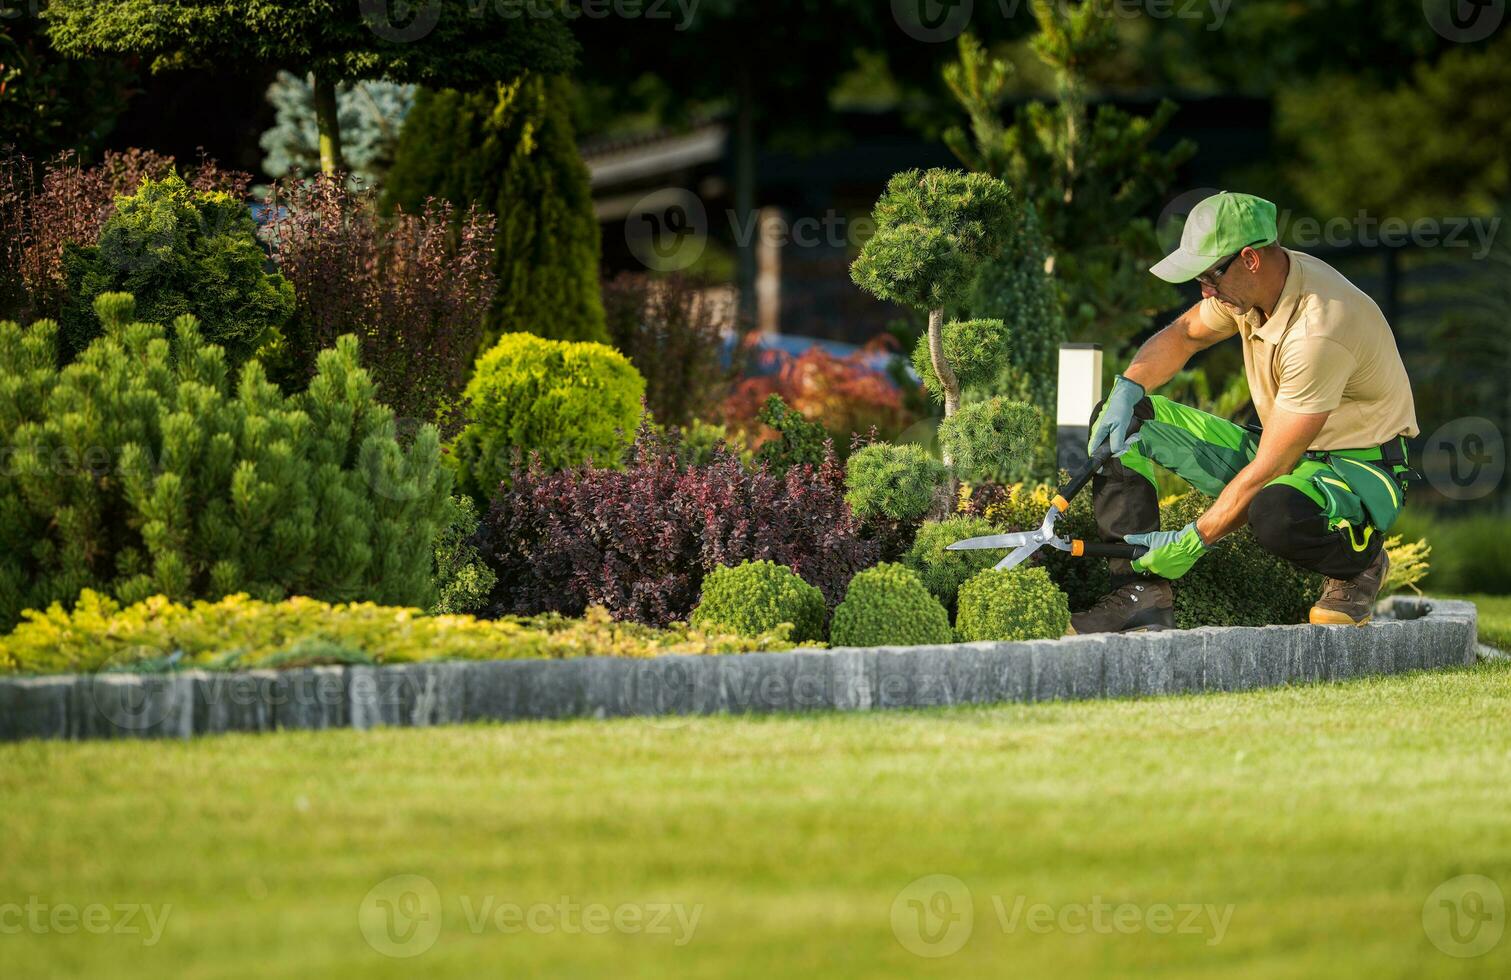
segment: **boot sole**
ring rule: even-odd
[[[1372,614],[1367,614],[1360,620],[1356,620],[1341,611],[1322,609],[1313,606],[1309,614],[1309,621],[1312,625],[1361,627],[1369,624],[1372,619]]]

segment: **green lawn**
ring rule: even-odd
[[[743,976],[982,975],[1067,978],[1105,974],[1394,977],[1504,975],[1511,970],[1511,937],[1476,960],[1448,957],[1431,942],[1422,913],[1437,886],[1462,874],[1484,874],[1511,892],[1511,666],[1497,664],[1438,674],[1230,696],[836,716],[593,721],[406,731],[298,733],[171,742],[0,745],[0,962],[5,976]],[[432,923],[440,934],[417,959],[388,958],[374,949],[422,950]],[[94,933],[78,928],[68,910],[93,917]]]
[[[1480,642],[1496,648],[1504,652],[1511,652],[1511,596],[1499,595],[1468,595],[1453,597],[1464,599],[1475,603],[1478,610],[1478,633]]]

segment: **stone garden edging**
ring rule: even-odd
[[[1152,696],[1210,691],[1234,691],[1471,664],[1477,655],[1476,610],[1469,602],[1397,597],[1382,604],[1382,617],[1364,629],[1296,625],[1255,628],[1217,627],[1157,633],[1085,636],[1029,642],[795,651],[782,653],[531,661],[451,662],[216,673],[194,670],[164,674],[117,673],[0,678],[0,740],[173,737],[231,732],[430,725],[527,719],[934,707],[943,705]]]

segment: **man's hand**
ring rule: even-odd
[[[1132,423],[1135,406],[1145,397],[1145,391],[1141,386],[1119,375],[1092,428],[1088,444],[1088,455],[1093,455],[1104,441],[1110,441],[1113,456],[1121,456],[1127,447],[1127,432]]]
[[[1163,531],[1128,535],[1124,538],[1128,543],[1149,548],[1149,553],[1133,562],[1132,566],[1135,571],[1151,573],[1167,579],[1180,579],[1209,548],[1197,528],[1196,521],[1177,531]]]
[[[1196,523],[1208,546],[1247,524],[1249,507],[1258,492],[1275,479],[1293,471],[1328,419],[1330,413],[1299,414],[1277,409],[1273,409],[1263,432],[1255,458],[1229,482],[1212,506]]]

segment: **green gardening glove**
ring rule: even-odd
[[[1132,423],[1135,406],[1145,397],[1145,391],[1140,385],[1119,374],[1092,428],[1087,449],[1088,455],[1093,455],[1103,442],[1109,439],[1114,457],[1121,456],[1128,446],[1128,430]]]
[[[1181,578],[1209,548],[1197,529],[1195,521],[1176,531],[1163,531],[1126,535],[1124,539],[1128,543],[1149,548],[1149,552],[1132,563],[1133,570],[1140,572],[1146,572],[1171,580]]]

